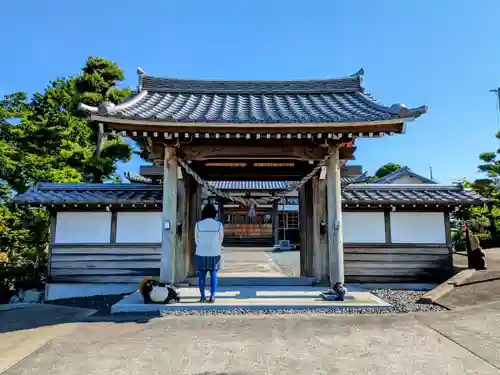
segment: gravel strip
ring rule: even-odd
[[[378,289],[374,290],[369,290],[369,292],[387,302],[391,304],[390,312],[395,313],[421,312],[438,311],[444,311],[445,309],[437,305],[417,303],[420,298],[427,292],[425,291],[394,290],[389,289]]]
[[[379,289],[368,291],[391,304],[391,308],[348,308],[331,310],[319,309],[283,310],[276,309],[268,310],[250,310],[246,309],[226,310],[170,311],[139,313],[122,313],[114,314],[112,316],[137,318],[146,317],[175,316],[194,316],[237,315],[255,315],[259,316],[268,315],[293,314],[313,314],[336,315],[363,314],[380,314],[401,313],[446,311],[446,309],[435,305],[421,304],[417,303],[418,299],[426,292],[416,291]]]
[[[320,309],[282,310],[278,309],[262,310],[239,309],[233,310],[164,311],[160,312],[134,313],[124,313],[112,314],[112,316],[121,317],[125,316],[133,318],[166,316],[211,315],[268,315],[291,314],[314,314],[337,315],[360,314],[378,314],[401,313],[421,312],[442,311],[446,309],[436,305],[424,304],[416,303],[425,292],[419,291],[377,289],[368,291],[393,306],[389,308],[347,308],[330,310]],[[58,305],[94,309],[98,311],[94,316],[109,315],[111,305],[123,299],[127,294],[100,296],[74,298],[56,300],[45,302]]]

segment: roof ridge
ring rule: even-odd
[[[395,180],[407,173],[411,176],[421,179],[429,184],[436,184],[436,181],[430,179],[413,171],[410,167],[406,166],[404,166],[388,174],[373,181],[371,182],[374,184],[380,184],[391,181]]]
[[[355,73],[348,75],[340,77],[322,78],[315,78],[293,79],[260,79],[256,80],[240,79],[226,79],[204,78],[194,78],[163,76],[159,76],[144,74],[139,75],[144,78],[171,80],[188,81],[217,82],[263,82],[267,83],[280,82],[301,82],[320,81],[343,80],[349,80],[354,78],[358,78],[364,76],[364,69],[362,68]]]
[[[115,190],[119,189],[130,190],[139,190],[143,189],[150,190],[154,190],[158,188],[162,189],[162,185],[152,185],[140,183],[80,183],[82,184],[74,183],[41,183],[37,185],[37,191],[55,191],[72,190],[76,191],[83,190],[93,190],[97,191],[102,190]]]
[[[359,71],[351,75],[338,78],[320,78],[298,79],[276,80],[232,80],[170,77],[150,76],[143,74],[140,76],[141,84],[141,90],[145,90],[153,92],[172,92],[195,93],[254,94],[259,93],[269,94],[310,93],[312,92],[323,93],[355,92],[364,90],[362,85],[364,70],[360,69]]]
[[[345,187],[351,189],[374,190],[464,190],[464,186],[461,184],[440,184],[436,183],[432,184],[393,184],[389,183],[379,184],[375,184],[373,182],[369,183],[363,183],[351,185]]]

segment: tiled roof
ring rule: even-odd
[[[77,204],[81,203],[88,204],[112,204],[157,203],[161,204],[163,195],[162,186],[156,185],[134,184],[104,184],[100,183],[82,184],[62,184],[42,183],[22,194],[15,197],[15,202],[20,203],[49,205],[54,204]]]
[[[341,177],[341,179],[342,183],[346,184],[361,183],[367,182],[369,179],[370,177],[366,172],[362,174],[362,175],[354,177]]]
[[[412,177],[420,180],[426,184],[436,184],[437,182],[423,176],[415,173],[408,167],[403,167],[385,176],[370,182],[376,184],[382,184],[391,183],[403,177]]]
[[[288,188],[293,182],[279,181],[209,181],[210,184],[221,190],[283,190]],[[133,172],[126,172],[125,177],[131,182],[135,183],[148,184],[152,184],[152,179]],[[342,183],[345,184],[366,182],[369,178],[368,174],[364,174],[357,177],[342,177]]]
[[[284,190],[290,187],[291,182],[281,181],[209,181],[210,184],[218,189],[223,190],[280,190]]]
[[[452,205],[485,204],[488,200],[475,194],[470,190],[465,189],[460,185],[420,184],[352,184],[342,189],[342,196],[344,203],[349,204],[448,204]]]
[[[338,79],[279,81],[233,81],[163,78],[143,75],[141,79],[141,91],[127,102],[117,105],[106,102],[97,107],[81,104],[80,109],[101,117],[164,122],[203,123],[329,123],[360,122],[415,118],[428,111],[425,106],[409,110],[404,105],[396,104],[389,107],[378,104],[369,94],[365,93],[362,84],[362,70],[354,75]]]
[[[162,197],[162,186],[158,185],[130,184],[41,184],[25,193],[16,197],[15,201],[20,204],[38,204],[43,205],[76,204],[142,204],[161,203]],[[419,185],[385,184],[354,184],[343,187],[342,192],[343,204],[382,204],[386,205],[395,204],[438,204],[461,205],[479,205],[487,203],[488,199],[480,197],[458,185],[451,185],[425,184]]]

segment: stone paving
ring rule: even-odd
[[[269,254],[273,250],[265,248],[233,248],[227,247],[223,249],[222,262],[222,267],[219,273],[219,278],[241,276],[248,277],[282,277],[286,276],[282,269],[278,267]]]
[[[480,299],[475,306],[462,307],[448,312],[376,315],[326,315],[312,314],[248,316],[171,316],[156,318],[123,316],[114,318],[96,317],[90,322],[83,322],[92,311],[51,305],[34,305],[0,312],[0,373],[4,375],[51,374],[77,375],[88,374],[198,374],[355,374],[500,374],[500,300],[490,291],[483,292],[489,299]],[[245,259],[263,256],[249,253],[236,257],[225,270],[246,270]],[[268,274],[275,272],[270,265],[264,272]],[[494,285],[488,282],[471,285]],[[493,257],[490,266],[497,262]]]
[[[181,304],[144,304],[142,297],[139,292],[134,293],[112,306],[111,312],[116,313],[173,311],[206,310],[225,310],[229,309],[252,310],[328,310],[356,308],[386,308],[392,305],[366,291],[349,291],[344,302],[325,301],[320,297],[320,293],[324,292],[326,288],[312,287],[225,287],[218,289],[215,304],[199,303],[199,292],[197,288],[180,288]]]
[[[74,375],[93,374],[139,374],[143,375],[158,374],[368,374],[423,374],[428,375],[457,374],[500,374],[500,301],[492,304],[451,312],[401,315],[325,316],[307,314],[268,316],[177,316],[130,322],[127,317],[115,322],[72,323],[69,331],[54,331],[47,342],[39,342],[40,348],[6,371],[3,375],[54,374]],[[0,337],[0,342],[4,343],[10,339],[4,332]],[[16,347],[20,351],[28,340]]]

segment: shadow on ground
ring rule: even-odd
[[[10,310],[0,311],[0,334],[11,332],[34,329],[43,327],[54,326],[70,323],[79,323],[91,321],[93,322],[140,323],[146,323],[158,316],[152,314],[144,315],[123,315],[113,316],[97,314],[95,310],[76,307],[70,307],[47,304],[35,304],[28,306],[24,306],[14,307]]]

